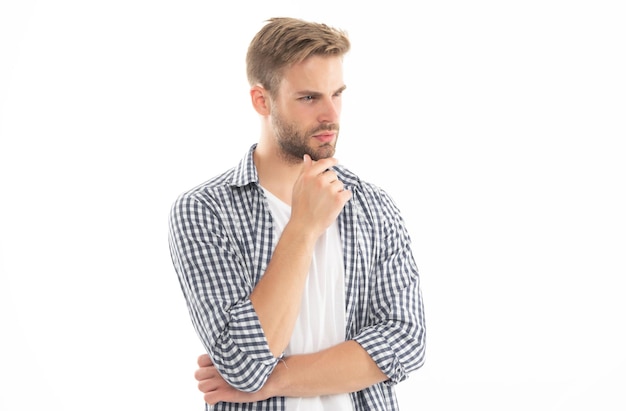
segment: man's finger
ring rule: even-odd
[[[194,373],[194,377],[197,381],[201,381],[200,382],[209,378],[211,374],[210,370],[207,368],[199,368],[201,369],[197,369]]]
[[[197,360],[197,363],[199,367],[205,367],[209,366],[213,364],[208,354],[203,354],[199,356]]]

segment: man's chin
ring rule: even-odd
[[[315,150],[311,150],[309,154],[311,158],[315,161],[322,160],[320,159],[330,158],[334,156],[335,152],[335,147],[330,145],[325,145],[321,147],[320,147]]]
[[[301,162],[305,154],[308,154],[312,160],[317,161],[322,159],[329,158],[333,157],[335,153],[335,149],[334,145],[327,144],[322,146],[314,148],[308,147],[304,150],[281,150],[283,158],[289,162],[296,164]]]

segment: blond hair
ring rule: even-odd
[[[312,55],[333,56],[342,56],[350,50],[350,42],[345,32],[320,23],[309,22],[299,19],[282,17],[268,19],[266,24],[255,36],[250,43],[246,57],[247,73],[248,80],[251,86],[259,84],[271,93],[275,93],[281,80],[284,69],[301,62]]]

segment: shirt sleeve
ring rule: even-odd
[[[370,303],[370,311],[367,315],[366,326],[362,328],[354,338],[371,356],[383,373],[390,377],[386,384],[395,384],[407,378],[409,373],[421,367],[424,362],[426,330],[419,274],[412,252],[410,238],[399,210],[387,194],[381,191],[376,207],[379,220],[376,224],[380,247],[375,258],[370,275],[371,292],[368,298]]]
[[[258,391],[264,384],[279,360],[271,352],[256,313],[250,302],[249,297],[254,285],[245,263],[243,252],[236,236],[224,223],[224,213],[219,210],[219,205],[211,203],[210,199],[190,194],[182,194],[172,206],[169,221],[169,243],[171,256],[194,328],[217,369],[227,382],[237,389],[248,392]]]

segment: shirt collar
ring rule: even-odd
[[[254,143],[250,148],[246,154],[242,159],[239,164],[235,167],[231,182],[231,185],[234,186],[242,187],[253,183],[258,184],[258,174],[256,168],[254,164],[253,154],[256,147],[257,143]]]
[[[254,162],[253,154],[258,143],[254,143],[240,162],[235,168],[231,182],[232,186],[242,187],[251,184],[259,184],[257,171]],[[360,180],[356,175],[340,165],[333,167],[337,173],[339,178],[346,186],[346,187],[351,189],[356,186],[360,185]]]

